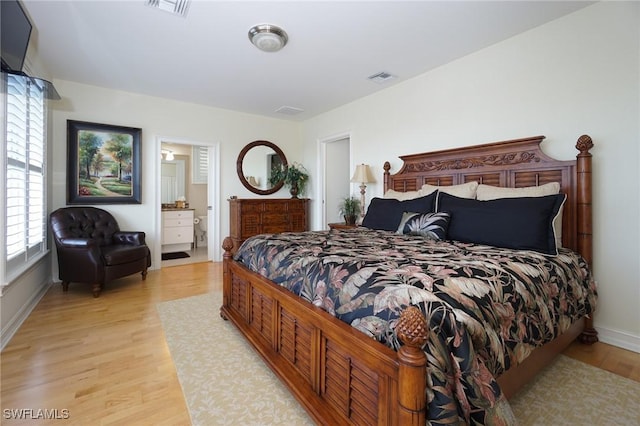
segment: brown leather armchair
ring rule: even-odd
[[[91,207],[69,207],[56,210],[50,216],[50,224],[57,250],[59,271],[59,278],[62,282],[63,291],[67,291],[70,282],[92,283],[94,297],[98,297],[106,282],[138,272],[142,273],[142,279],[146,280],[147,270],[151,265],[150,251],[145,242],[145,232],[121,232],[118,223],[110,213],[102,209]]]

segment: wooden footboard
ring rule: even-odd
[[[398,334],[406,344],[398,353],[372,339],[320,309],[298,298],[231,259],[232,241],[227,238],[224,243],[224,293],[220,316],[233,322],[318,424],[393,425],[425,425],[426,356],[420,348],[426,340],[426,323],[422,315],[405,314],[397,326]]]

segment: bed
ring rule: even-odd
[[[562,220],[553,222],[553,243],[548,235],[541,242],[555,248],[556,238],[562,235],[559,251],[532,255],[547,267],[518,266],[515,274],[530,269],[559,271],[563,268],[552,262],[571,258],[585,284],[581,287],[573,285],[553,302],[526,302],[546,306],[566,304],[570,293],[583,294],[570,314],[547,313],[546,322],[552,322],[554,331],[539,332],[525,343],[512,341],[508,333],[471,330],[468,324],[482,324],[470,320],[447,299],[432,300],[432,295],[451,294],[439,281],[445,281],[465,285],[482,275],[505,275],[506,266],[528,264],[522,253],[530,250],[519,247],[508,253],[505,248],[462,241],[434,241],[377,229],[362,229],[274,235],[247,240],[234,259],[231,239],[224,239],[224,272],[222,317],[232,321],[318,424],[420,425],[427,424],[505,422],[512,420],[507,400],[578,336],[586,344],[598,340],[590,318],[595,305],[595,284],[590,273],[592,259],[591,186],[591,138],[583,134],[575,145],[579,152],[575,161],[557,161],[540,150],[541,136],[400,157],[404,165],[392,175],[389,163],[384,164],[384,192],[399,199],[433,185],[436,202],[459,218],[456,208],[476,202],[444,193],[449,188],[465,188],[470,185],[521,189],[557,185],[562,196],[543,196]],[[382,259],[394,258],[401,245],[407,252],[396,255],[426,269],[430,263],[436,271],[451,270],[457,278],[433,281],[433,288],[410,289],[409,303],[389,302],[389,309],[381,309],[388,321],[351,318],[353,301],[336,297],[332,303],[324,292],[318,297],[319,282],[298,282],[298,293],[311,292],[305,300],[283,286],[279,278],[270,279],[269,264],[289,265],[283,252],[306,253],[309,262],[326,249],[325,265],[336,262],[353,265],[365,256],[360,250],[365,244],[384,248]],[[488,356],[486,347],[477,343],[484,335],[492,336],[490,346],[496,346],[495,335],[505,336],[509,344],[508,355]],[[462,254],[492,255],[488,273]],[[467,220],[459,220],[450,232],[475,232]],[[500,316],[489,310],[489,316],[512,317],[515,322],[505,328],[523,327],[517,311]],[[359,261],[371,271],[379,266],[375,259]],[[351,262],[339,259],[334,250],[351,253]],[[340,279],[345,283],[363,271],[358,268]],[[488,204],[499,207],[514,202],[500,198]],[[417,250],[415,240],[434,259],[430,260]],[[260,255],[252,261],[241,253],[254,251]],[[494,303],[498,313],[512,305]],[[521,290],[520,280],[512,278],[511,287]],[[370,202],[368,216],[375,203],[386,203],[383,198]],[[336,308],[342,319],[331,308],[336,300],[344,303]],[[555,286],[535,285],[539,292]],[[279,243],[293,248],[278,251]],[[428,197],[410,197],[423,203]],[[426,280],[419,269],[414,275]],[[359,304],[369,296],[360,294]],[[470,349],[469,356],[457,349]],[[548,275],[537,271],[529,275]],[[472,302],[462,297],[463,304]]]

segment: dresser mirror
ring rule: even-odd
[[[271,184],[270,179],[273,168],[288,164],[285,155],[279,147],[269,141],[257,140],[246,145],[239,154],[236,165],[238,177],[245,188],[256,194],[263,195],[267,195],[275,193],[282,187],[284,182],[280,181],[275,184]]]

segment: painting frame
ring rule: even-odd
[[[141,145],[142,129],[123,126],[72,120],[67,120],[67,205],[117,204],[141,204]]]

